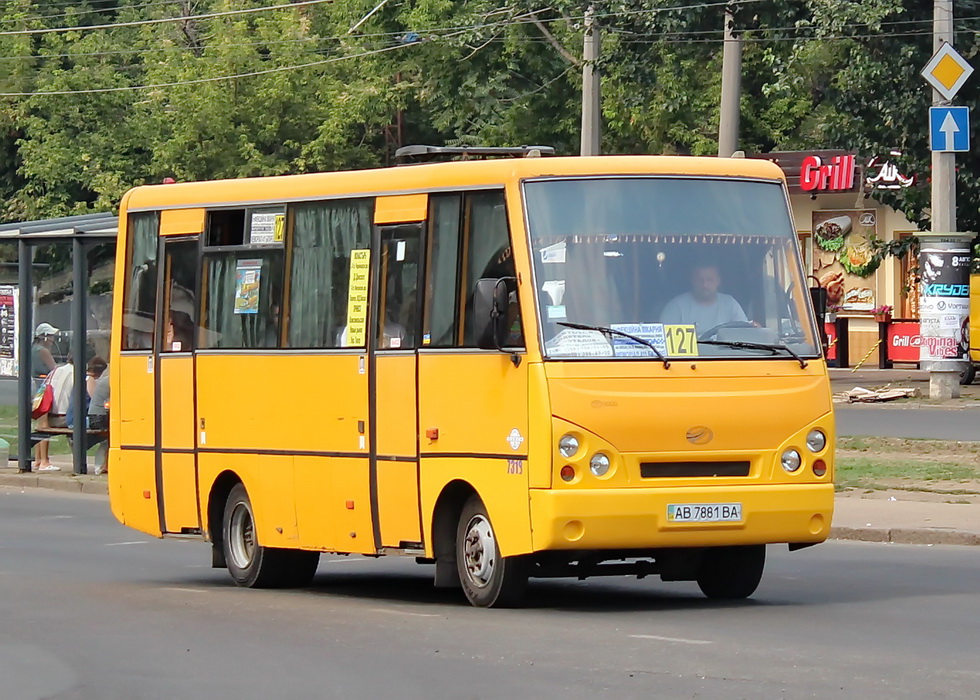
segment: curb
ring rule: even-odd
[[[106,481],[99,481],[83,479],[72,476],[61,477],[32,473],[19,474],[0,474],[0,486],[6,486],[24,488],[43,488],[66,492],[99,495],[108,495],[108,485]]]
[[[952,529],[924,528],[867,528],[831,527],[830,539],[888,543],[930,545],[959,545],[980,546],[980,534]]]

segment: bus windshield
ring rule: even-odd
[[[606,358],[801,358],[817,356],[819,349],[793,226],[781,183],[755,180],[666,177],[610,177],[531,180],[523,183],[544,355],[551,359]]]

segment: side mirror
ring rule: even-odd
[[[476,338],[477,346],[483,349],[501,349],[506,339],[506,312],[508,301],[508,295],[507,278],[483,278],[478,280],[475,288],[473,309],[475,325],[477,331]]]

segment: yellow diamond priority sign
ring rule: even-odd
[[[947,100],[952,100],[962,86],[973,72],[973,67],[948,43],[944,43],[924,68],[921,74],[931,86]]]

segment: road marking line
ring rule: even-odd
[[[703,645],[710,644],[713,642],[706,640],[702,640],[668,637],[664,636],[637,634],[639,635],[629,635],[630,638],[656,640],[661,641],[697,645]]]
[[[128,541],[124,542],[108,543],[103,546],[118,546],[133,545],[144,544],[149,543],[146,541]]]
[[[50,516],[39,516],[34,519],[38,520],[42,520],[63,519],[73,519],[75,516],[67,515],[52,515]]]
[[[371,608],[372,611],[385,613],[421,617],[441,617],[437,614],[431,614],[412,612],[404,611],[395,609],[375,608]]]
[[[164,587],[160,590],[165,590],[182,592],[197,593],[208,593],[208,591],[199,589],[188,588],[180,587]]]
[[[351,559],[348,558],[344,559],[333,559],[325,560],[325,563],[329,564],[346,563],[360,563],[368,560],[365,559]]]

